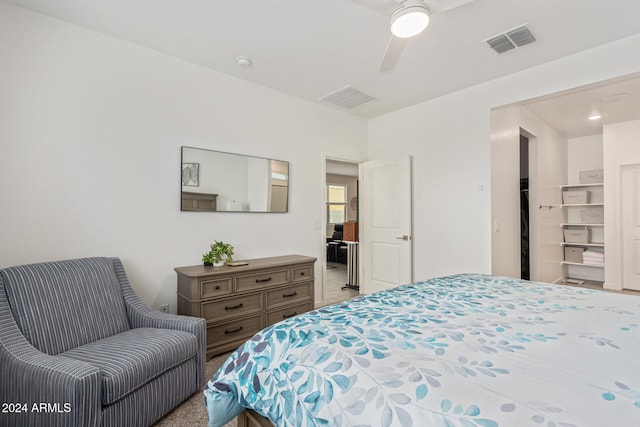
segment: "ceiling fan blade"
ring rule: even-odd
[[[390,72],[396,65],[403,51],[406,44],[407,39],[404,38],[392,37],[389,42],[380,68],[380,73]]]

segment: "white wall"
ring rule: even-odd
[[[620,205],[618,196],[620,189],[620,179],[619,168],[624,165],[640,164],[640,121],[632,121],[618,124],[603,126],[603,160],[605,185],[604,190],[604,200],[606,208],[605,215],[605,230],[604,234],[606,251],[605,258],[605,287],[613,289],[622,289],[621,275],[620,244],[618,237],[621,233],[620,226]]]
[[[321,220],[323,207],[322,165],[325,151],[344,158],[364,159],[366,153],[367,121],[209,70],[150,50],[0,2],[0,194],[3,202],[0,211],[0,266],[86,256],[117,256],[122,258],[133,286],[146,302],[155,306],[169,302],[175,312],[176,278],[173,267],[201,263],[201,255],[215,238],[235,245],[237,259],[296,253],[323,258]],[[180,212],[180,147],[184,145],[290,161],[289,214]],[[321,301],[322,263],[316,262],[316,298]]]
[[[247,186],[248,202],[246,205],[247,209],[261,210],[265,211],[269,210],[269,194],[271,191],[271,175],[270,171],[269,160],[251,157],[248,162],[248,178]]]
[[[603,169],[603,134],[597,134],[582,137],[570,138],[567,141],[567,184],[580,184],[580,171],[590,170]]]
[[[472,272],[491,273],[491,197],[489,189],[491,176],[491,145],[490,112],[493,108],[583,85],[640,71],[640,55],[629,55],[629,52],[640,51],[640,35],[622,40],[482,84],[370,120],[368,150],[370,159],[409,154],[413,156],[414,208],[414,255],[415,277],[421,279],[449,273]],[[438,84],[438,82],[423,82],[423,84]]]

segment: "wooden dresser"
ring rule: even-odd
[[[284,256],[245,260],[249,265],[234,267],[229,266],[211,267],[200,265],[174,268],[178,275],[177,308],[178,314],[202,317],[207,321],[207,359],[215,355],[235,349],[260,330],[267,326],[314,308],[314,265],[316,258],[298,255]]]

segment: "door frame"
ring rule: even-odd
[[[320,243],[322,244],[321,251],[323,255],[321,264],[322,284],[322,304],[325,305],[326,297],[327,280],[326,273],[327,266],[326,257],[326,240],[327,236],[326,227],[327,223],[326,202],[327,198],[326,189],[326,165],[328,160],[351,163],[357,165],[359,170],[358,179],[360,179],[361,169],[361,164],[366,160],[356,160],[333,156],[325,153],[321,153],[322,204],[322,208],[320,224],[322,238]],[[361,277],[362,271],[361,271],[363,251],[360,247],[357,254],[358,258],[358,277]],[[358,206],[359,217],[362,213],[360,203]],[[361,227],[359,223],[357,227]]]
[[[631,159],[623,162],[616,162],[614,166],[614,176],[613,189],[615,197],[615,215],[613,215],[615,224],[614,229],[614,235],[607,237],[607,230],[611,228],[611,222],[606,220],[606,211],[605,214],[605,248],[615,246],[615,252],[609,256],[605,256],[605,280],[604,287],[607,289],[624,290],[624,245],[622,237],[623,232],[622,227],[623,216],[622,207],[622,188],[623,170],[629,167],[640,166],[640,159]],[[609,269],[615,271],[616,277],[612,280],[606,273]],[[605,205],[607,205],[607,185],[605,179]],[[608,240],[615,242],[615,245],[611,245],[607,244]],[[615,261],[615,266],[611,265]]]

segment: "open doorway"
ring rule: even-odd
[[[358,295],[358,275],[357,254],[359,238],[358,232],[359,210],[359,183],[358,179],[359,169],[358,163],[340,160],[326,159],[325,172],[325,198],[326,212],[325,255],[324,288],[323,299],[325,304],[332,304],[341,302],[354,297]]]
[[[520,278],[527,280],[531,279],[530,270],[530,224],[529,181],[529,138],[521,133],[520,138],[520,228],[520,235],[521,273]]]

